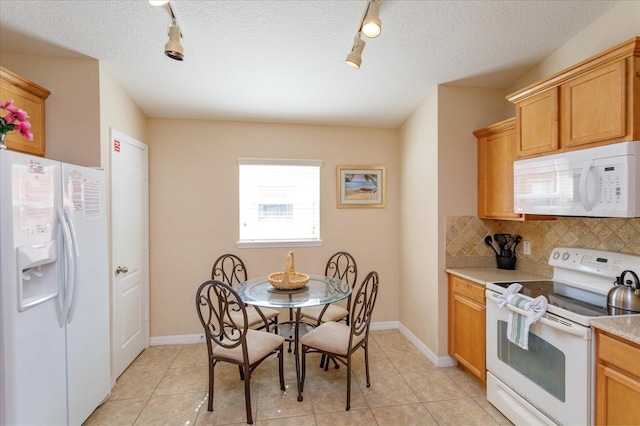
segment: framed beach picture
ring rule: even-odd
[[[385,186],[386,170],[385,166],[337,166],[337,208],[378,208],[385,207],[385,201],[386,197]]]

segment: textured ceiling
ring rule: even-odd
[[[366,5],[366,0],[220,1],[173,0],[172,4],[183,30],[184,62],[173,61],[163,54],[170,19],[166,10],[152,6],[145,0],[91,1],[18,1],[0,0],[0,50],[58,56],[83,55],[101,60],[148,117],[164,117],[311,123],[396,128],[405,120],[436,85],[446,83],[481,87],[506,88],[539,62],[613,7],[615,1],[470,1],[431,1],[385,0],[381,5],[382,35],[375,39],[366,39],[362,68],[354,71],[344,63]]]

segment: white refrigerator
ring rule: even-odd
[[[92,412],[110,394],[110,346],[106,192],[105,173],[101,170],[77,166],[0,149],[0,368],[0,425],[81,425]]]

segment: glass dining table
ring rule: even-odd
[[[266,277],[256,278],[242,282],[234,288],[245,304],[261,307],[288,309],[290,314],[289,321],[280,322],[276,331],[288,341],[294,343],[294,353],[298,391],[298,401],[302,401],[299,338],[316,325],[301,321],[301,308],[330,304],[347,298],[352,293],[352,288],[348,283],[335,278],[319,275],[310,275],[309,281],[303,288],[294,290],[280,290],[273,287]],[[292,315],[295,309],[295,317]]]

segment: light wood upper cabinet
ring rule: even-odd
[[[563,103],[562,114],[562,139],[564,147],[572,147],[600,141],[624,137],[626,132],[626,98],[625,94],[626,78],[625,62],[620,60],[614,63],[596,69],[569,81],[561,86],[561,98]]]
[[[596,350],[597,354],[596,377],[596,425],[640,425],[640,368],[640,346],[596,329]]]
[[[551,88],[535,95],[523,101],[516,104],[516,122],[521,123],[517,128],[518,135],[514,142],[514,148],[518,147],[514,156],[525,156],[546,153],[554,151],[559,148],[559,119],[558,88]]]
[[[507,99],[515,104],[516,116],[517,158],[532,157],[559,152],[640,139],[640,37],[636,37],[575,65],[540,82],[509,95]]]
[[[514,192],[513,163],[516,152],[515,119],[512,118],[473,132],[478,140],[477,144],[478,172],[478,214],[479,218],[518,219],[520,215],[514,213]]]
[[[5,102],[13,98],[16,107],[26,111],[29,117],[29,121],[32,126],[31,131],[34,137],[31,142],[19,134],[13,132],[7,135],[5,142],[8,149],[19,151],[33,155],[44,156],[46,151],[45,138],[45,100],[49,96],[50,91],[0,66],[0,101]]]
[[[520,214],[514,213],[514,186],[513,163],[516,158],[516,118],[511,118],[472,132],[477,139],[478,176],[477,205],[478,217],[486,219],[519,220],[536,220],[553,219],[553,216],[541,216]]]
[[[463,368],[483,383],[486,383],[486,333],[485,326],[486,322],[484,286],[454,275],[449,274],[448,279],[448,313],[449,317],[448,328],[448,338],[449,342],[448,349],[449,354],[456,359]]]

